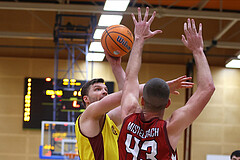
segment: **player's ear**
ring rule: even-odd
[[[89,98],[86,94],[84,97],[83,95],[83,101],[86,103],[84,104],[89,104],[90,103]]]
[[[171,103],[171,99],[169,97],[168,102],[165,108],[168,108],[169,107]]]

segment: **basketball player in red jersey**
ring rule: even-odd
[[[117,141],[119,134],[118,128],[115,126],[119,126],[122,123],[121,118],[121,107],[113,108],[120,104],[121,98],[121,93],[107,94],[107,88],[105,84],[103,79],[99,78],[100,79],[94,79],[88,82],[83,86],[81,94],[84,102],[86,106],[86,110],[78,118],[75,126],[76,136],[78,147],[79,156],[81,160],[93,160],[114,159],[114,160],[119,158]],[[106,54],[106,56],[110,64],[118,84],[118,88],[121,90],[123,86],[125,78],[125,73],[121,66],[121,58],[113,58]],[[193,84],[185,81],[191,79],[191,77],[182,76],[178,78],[168,82],[170,89],[172,94],[180,94],[176,89],[183,88],[191,88]],[[142,92],[143,86],[143,83],[140,87],[140,92]]]
[[[153,78],[146,83],[143,90],[143,96],[141,100],[142,109],[140,109],[139,103],[139,90],[138,73],[140,69],[142,56],[142,50],[144,41],[150,37],[152,33],[150,29],[150,24],[152,23],[155,13],[147,22],[149,9],[147,7],[144,18],[142,20],[140,8],[138,8],[138,21],[136,21],[135,16],[132,14],[133,21],[135,25],[135,40],[134,47],[135,51],[132,50],[126,69],[126,79],[124,85],[121,103],[122,111],[122,117],[124,120],[120,133],[118,141],[119,149],[119,154],[120,160],[169,160],[178,159],[171,156],[175,154],[174,151],[183,131],[197,118],[210,99],[215,89],[208,63],[203,51],[202,28],[201,23],[199,26],[199,30],[197,33],[194,20],[188,19],[184,26],[185,36],[182,36],[182,40],[185,46],[192,51],[196,63],[197,73],[197,89],[196,91],[184,106],[174,111],[170,118],[165,121],[163,119],[164,111],[170,104],[169,93],[170,93],[168,85],[164,80],[157,78]]]

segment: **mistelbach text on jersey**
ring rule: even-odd
[[[142,138],[154,137],[159,136],[159,128],[153,128],[149,129],[146,131],[144,131],[144,130],[140,128],[141,127],[132,122],[129,122],[127,126],[127,130],[131,131],[132,133],[136,134]]]

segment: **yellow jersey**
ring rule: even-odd
[[[117,160],[119,159],[118,148],[118,144],[117,142],[119,134],[119,131],[114,122],[110,119],[108,115],[106,113],[104,123],[102,130],[97,136],[93,137],[88,137],[82,134],[80,130],[79,123],[79,116],[76,121],[75,128],[76,136],[78,147],[79,156],[81,160]]]

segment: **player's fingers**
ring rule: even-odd
[[[203,37],[202,36],[202,23],[200,23],[199,26],[199,33],[198,31],[199,36]]]
[[[108,51],[104,49],[104,53],[105,53],[107,59],[109,56]]]
[[[194,86],[192,85],[181,85],[181,88],[192,88]]]
[[[191,33],[192,32],[192,28],[190,18],[187,19],[187,25],[188,23],[187,27],[189,32]]]
[[[197,33],[196,27],[194,19],[190,20],[192,21],[192,29],[194,33]]]
[[[155,35],[163,32],[162,31],[162,30],[156,30],[152,32],[154,36]]]
[[[187,45],[188,47],[188,44],[184,35],[182,35],[182,41],[186,47]]]
[[[186,85],[182,85],[178,88],[184,89],[188,88],[192,88],[192,86]]]
[[[176,81],[180,80],[186,77],[186,75],[183,75],[183,76],[176,78]]]
[[[193,78],[191,77],[185,77],[181,79],[181,81],[185,81],[190,80]]]
[[[149,24],[150,25],[151,25],[155,17],[156,13],[156,11],[154,11],[151,17],[148,22]]]
[[[184,32],[187,38],[190,34],[187,27],[187,23],[185,21],[184,26]]]
[[[141,14],[141,10],[139,6],[138,9],[138,22],[141,22],[142,20]]]
[[[183,86],[186,85],[189,86],[187,85],[192,86],[195,84],[192,82],[181,82],[182,87]]]
[[[134,14],[133,13],[131,14],[134,24],[136,25],[137,22]]]
[[[146,7],[146,10],[145,15],[143,21],[147,22],[149,10],[149,7]]]
[[[181,82],[182,85],[194,85],[194,83],[192,82]]]

